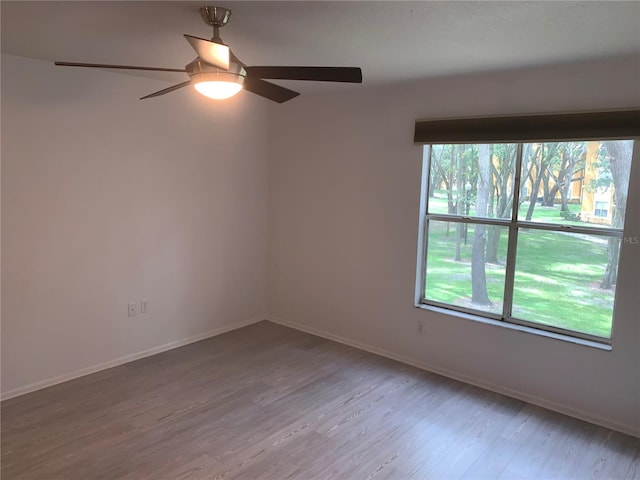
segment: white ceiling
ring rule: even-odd
[[[388,1],[290,2],[204,0],[200,2],[186,1],[57,2],[1,1],[2,52],[50,61],[56,60],[155,66],[181,68],[194,58],[194,52],[181,34],[211,37],[211,30],[200,18],[197,8],[209,4],[224,6],[232,10],[231,22],[221,32],[222,38],[247,65],[316,65],[361,66],[365,84],[376,85],[446,75],[593,59],[611,56],[640,55],[640,1],[577,1],[512,1],[508,2],[424,1],[418,2]],[[306,82],[293,82],[302,93],[330,88],[358,88],[351,85],[334,85]],[[184,73],[142,74],[174,83],[182,81]]]

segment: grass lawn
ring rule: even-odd
[[[610,337],[613,311],[614,289],[600,289],[599,285],[603,277],[607,260],[607,241],[602,237],[592,237],[555,232],[530,230],[519,233],[514,289],[513,316],[535,322],[543,323],[604,337]]]
[[[603,337],[610,337],[615,290],[599,289],[607,261],[607,249],[606,238],[537,230],[526,230],[519,233],[513,301],[513,316],[532,322],[552,325]],[[430,221],[425,299],[501,314],[504,288],[507,229],[500,226],[502,230],[498,257],[501,264],[497,265],[486,264],[487,288],[492,306],[479,306],[471,303],[471,251],[474,235],[474,225],[468,225],[467,245],[461,244],[461,261],[454,261],[456,230],[456,223]],[[536,206],[537,221],[557,221],[550,218],[564,220],[559,215],[559,208]]]
[[[425,288],[425,298],[432,300],[459,306],[469,307],[501,315],[503,302],[505,273],[504,260],[502,265],[485,264],[488,294],[493,305],[479,306],[471,304],[471,267],[472,247],[474,236],[474,225],[468,224],[467,245],[461,244],[461,261],[454,261],[456,229],[456,223],[449,223],[449,232],[447,236],[447,222],[431,221],[429,228],[427,263],[427,272]],[[506,259],[507,229],[502,228],[499,259]]]
[[[602,226],[600,225],[576,221],[567,220],[560,215],[560,206],[548,207],[542,206],[538,204],[534,209],[531,221],[556,224],[571,225],[575,225]],[[520,221],[525,221],[527,210],[529,206],[529,202],[523,202],[520,207],[518,213]],[[579,214],[581,211],[581,206],[577,204],[569,204],[568,206],[570,213]]]

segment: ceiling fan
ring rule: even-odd
[[[264,80],[267,79],[298,80],[357,83],[362,83],[362,73],[360,68],[354,67],[286,66],[248,66],[241,62],[219,36],[219,29],[228,23],[232,11],[225,8],[213,6],[200,8],[201,17],[208,25],[213,27],[213,36],[211,41],[185,34],[184,36],[197,53],[197,58],[181,69],[137,66],[83,63],[55,61],[55,65],[62,66],[169,72],[183,72],[189,74],[189,80],[150,94],[140,98],[145,99],[166,94],[192,84],[196,90],[209,98],[218,99],[230,98],[243,89],[278,103],[282,103],[297,97],[300,93]]]

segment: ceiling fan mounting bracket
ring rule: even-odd
[[[199,9],[200,13],[203,20],[206,24],[213,27],[213,36],[211,40],[217,43],[223,43],[219,33],[219,29],[227,24],[231,15],[231,11],[223,7],[211,6],[206,6]]]
[[[231,10],[222,7],[212,6],[206,6],[201,8],[200,9],[200,13],[203,20],[206,24],[215,28],[221,28],[227,24],[231,15]]]

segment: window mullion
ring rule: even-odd
[[[597,236],[611,236],[619,238],[623,236],[623,230],[621,229],[598,227],[583,227],[570,225],[556,224],[526,221],[519,221],[515,223],[518,228],[549,231],[574,234],[583,234]]]
[[[518,230],[517,225],[519,204],[522,163],[523,144],[519,143],[517,147],[513,189],[514,189],[511,219],[511,223],[509,230],[506,265],[505,272],[505,282],[503,302],[503,319],[505,320],[511,317],[512,311],[513,296],[515,272],[515,263],[516,255]]]
[[[506,227],[510,226],[510,221],[506,219],[493,218],[487,217],[474,217],[462,215],[444,214],[427,214],[427,218],[433,220],[456,223],[479,224]]]

